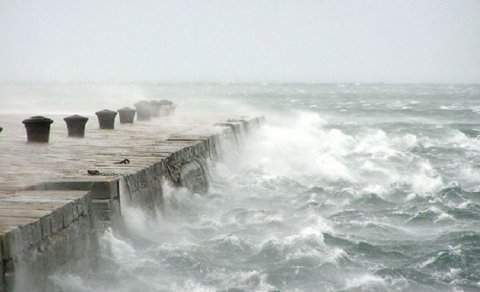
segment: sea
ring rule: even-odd
[[[124,206],[125,230],[108,229],[100,235],[99,268],[79,267],[55,272],[48,278],[53,291],[292,291],[480,291],[480,84],[271,84],[267,83],[149,84],[3,84],[2,109],[12,111],[87,112],[111,104],[123,106],[141,99],[168,98],[178,104],[177,110],[196,115],[221,114],[265,115],[266,123],[243,140],[239,148],[224,149],[222,160],[208,162],[209,192],[202,195],[164,183],[164,205],[153,218],[139,208]]]

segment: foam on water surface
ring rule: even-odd
[[[288,85],[216,85],[124,87],[122,93],[157,94],[171,96],[179,102],[179,113],[247,111],[266,114],[269,124],[250,136],[238,152],[233,149],[224,149],[224,161],[209,164],[210,192],[202,196],[164,185],[164,206],[153,219],[139,209],[125,207],[123,211],[126,223],[126,232],[107,231],[101,239],[103,254],[99,271],[93,272],[86,268],[59,272],[51,276],[52,285],[64,291],[387,291],[472,291],[480,289],[480,184],[480,141],[476,132],[480,127],[480,87],[476,85]],[[100,94],[113,96],[114,90]]]

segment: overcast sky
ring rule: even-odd
[[[252,82],[480,82],[480,0],[317,0],[313,1],[259,0],[225,1],[201,0],[182,1],[144,0],[0,0],[0,81],[121,81],[176,82],[191,81]]]

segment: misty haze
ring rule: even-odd
[[[480,0],[338,0],[176,1],[164,0],[117,1],[0,0],[0,291],[363,291],[480,291]]]

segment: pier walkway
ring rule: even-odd
[[[199,181],[199,190],[206,190],[202,184],[202,160],[219,156],[221,143],[238,143],[240,137],[263,122],[263,118],[220,116],[198,117],[175,115],[144,121],[136,121],[132,124],[121,124],[117,121],[113,130],[99,129],[97,116],[89,116],[84,138],[67,137],[67,129],[62,115],[48,115],[54,122],[51,126],[50,143],[27,143],[24,125],[21,121],[29,116],[0,114],[1,128],[0,141],[0,291],[10,291],[15,284],[15,270],[23,264],[29,271],[37,268],[52,270],[51,264],[63,264],[82,251],[75,247],[74,241],[92,241],[88,230],[93,229],[97,220],[109,221],[121,215],[120,196],[127,196],[129,201],[145,206],[161,204],[162,181],[166,179],[195,190]]]

